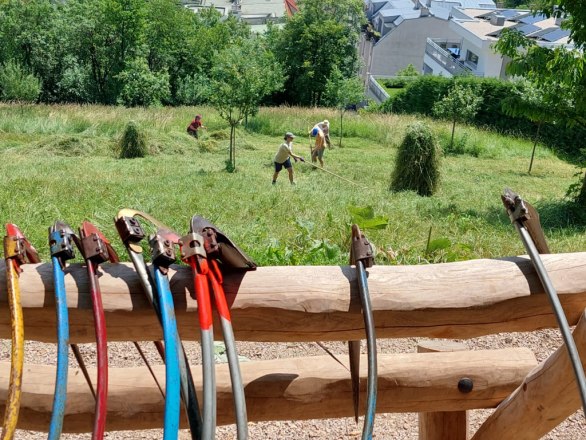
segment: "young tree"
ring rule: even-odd
[[[259,37],[244,40],[238,45],[233,45],[221,51],[218,55],[217,61],[211,72],[210,96],[209,102],[230,125],[230,138],[229,159],[227,163],[227,170],[232,171],[236,170],[235,138],[236,128],[246,116],[254,114],[257,110],[263,97],[282,88],[284,80],[281,66],[275,59],[272,53],[268,51]]]
[[[495,47],[497,51],[511,59],[507,67],[507,72],[512,75],[525,77],[541,90],[553,92],[550,103],[563,98],[564,105],[550,113],[557,122],[571,125],[576,124],[586,128],[586,58],[584,54],[586,47],[586,10],[582,1],[570,0],[542,0],[536,4],[535,12],[564,19],[561,27],[570,30],[570,38],[574,46],[573,50],[565,47],[557,47],[553,49],[539,46],[523,35],[515,31],[508,31],[503,33]],[[577,194],[586,194],[586,173],[582,181],[582,188]],[[582,206],[586,206],[586,198],[577,197],[576,202]],[[578,145],[575,154],[580,154]]]
[[[483,100],[477,88],[455,81],[452,87],[444,98],[434,104],[433,111],[434,115],[444,119],[452,121],[452,128],[450,146],[452,149],[454,138],[455,128],[456,122],[464,122],[473,118],[476,114]]]
[[[340,112],[340,135],[339,146],[342,147],[343,129],[343,117],[349,106],[353,104],[357,104],[364,99],[364,86],[360,78],[356,76],[349,78],[344,78],[338,67],[334,67],[331,75],[326,84],[324,96],[324,102],[328,105],[336,107]]]
[[[505,56],[511,58],[511,62],[507,65],[507,73],[513,76],[524,77],[536,87],[549,95],[545,97],[549,104],[554,104],[562,96],[565,104],[557,109],[556,120],[563,123],[576,124],[586,127],[586,59],[579,47],[571,50],[563,47],[552,49],[540,46],[516,30],[504,30],[494,48]],[[586,48],[586,40],[583,47]]]
[[[558,112],[563,112],[568,103],[564,96],[562,87],[540,87],[535,85],[529,81],[524,81],[519,83],[514,95],[504,100],[502,104],[505,112],[512,116],[523,116],[537,124],[537,128],[534,138],[534,142],[528,172],[530,175],[532,168],[536,149],[539,138],[540,129],[544,123],[555,121]]]

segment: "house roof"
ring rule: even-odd
[[[384,5],[380,8],[378,12],[374,14],[373,19],[382,18],[382,21],[386,23],[394,23],[398,18],[409,19],[418,18],[421,14],[421,8],[416,8],[412,0],[387,0]]]
[[[273,17],[282,17],[286,15],[291,15],[298,11],[296,0],[240,0],[240,13],[247,16],[256,15],[269,15]],[[226,14],[233,10],[236,5],[232,0],[200,0],[198,1],[183,1],[184,6],[195,11],[202,8],[209,7],[214,7]]]
[[[297,5],[296,0],[284,0],[285,2],[285,8],[286,12],[289,17],[293,16],[298,10],[298,6]]]
[[[396,21],[400,17],[407,19],[419,18],[421,15],[421,9],[427,7],[432,14],[438,18],[445,19],[449,19],[449,12],[453,7],[464,8],[476,8],[480,11],[484,12],[495,9],[495,4],[493,0],[432,0],[429,2],[430,6],[426,6],[428,0],[417,0],[417,8],[415,4],[415,0],[372,0],[368,3],[376,11],[373,15],[373,19],[380,17],[387,23]],[[448,10],[447,15],[444,9]]]
[[[514,26],[516,23],[509,21],[505,21],[503,26],[498,26],[492,25],[489,21],[481,20],[465,20],[455,19],[454,22],[475,35],[484,40],[489,40],[496,41],[498,38],[493,34],[497,31],[502,31],[502,29]]]
[[[473,8],[480,9],[495,9],[496,7],[494,0],[431,0],[431,7],[437,7],[450,8],[455,7],[469,9]]]
[[[486,13],[487,11],[486,9],[480,8],[458,8],[459,11],[471,19],[482,15]]]
[[[420,16],[421,11],[418,9],[414,9],[412,2],[410,8],[399,8],[387,9],[380,11],[378,15],[386,19],[384,20],[389,22],[389,18],[394,18],[392,21],[402,15],[405,18],[416,18]]]
[[[541,42],[561,44],[563,45],[568,44],[569,31],[561,29],[554,18],[548,18],[542,15],[533,16],[530,11],[525,10],[503,9],[499,9],[487,12],[486,10],[474,9],[463,9],[462,12],[471,19],[454,19],[454,22],[483,40],[496,41],[505,28],[511,28],[517,30],[526,36]],[[504,20],[502,25],[492,24],[491,20],[498,16],[503,16]]]

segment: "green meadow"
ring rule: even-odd
[[[433,197],[421,197],[411,192],[393,193],[389,188],[396,153],[407,126],[418,117],[347,113],[343,120],[344,138],[339,148],[340,114],[333,109],[264,108],[237,131],[236,172],[230,174],[224,169],[228,153],[229,127],[212,108],[192,107],[142,109],[96,106],[24,106],[1,104],[0,109],[0,220],[18,224],[46,261],[48,257],[47,228],[56,220],[64,220],[76,228],[85,220],[93,222],[109,237],[124,259],[125,255],[113,225],[113,218],[121,207],[146,211],[178,231],[186,234],[192,214],[202,215],[224,230],[261,265],[342,264],[347,263],[351,223],[378,226],[363,230],[376,247],[378,264],[410,264],[508,256],[524,253],[521,242],[506,215],[499,197],[505,187],[511,187],[538,209],[552,252],[586,251],[585,223],[574,220],[565,192],[576,180],[576,167],[543,146],[538,147],[532,174],[526,174],[533,142],[458,125],[456,133],[457,154],[444,155],[441,162],[441,185]],[[273,172],[272,159],[287,130],[296,133],[294,151],[309,158],[309,127],[322,119],[330,119],[333,149],[325,151],[325,168],[352,183],[303,163],[294,164],[296,186],[290,185],[283,170],[276,185],[270,185]],[[138,159],[117,159],[117,143],[127,123],[134,120],[146,136],[150,156]],[[196,112],[201,113],[207,129],[198,141],[184,132]],[[427,119],[443,147],[449,142],[450,123]]]

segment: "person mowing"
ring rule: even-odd
[[[287,132],[284,137],[284,141],[280,146],[274,158],[274,164],[275,170],[272,181],[273,186],[275,184],[279,174],[283,167],[287,169],[290,182],[294,186],[293,170],[290,158],[293,157],[295,161],[299,160],[303,162],[305,161],[303,157],[297,155],[292,152],[293,140],[295,137],[291,132]]]
[[[202,115],[197,114],[194,119],[187,128],[187,133],[192,135],[193,136],[197,139],[198,139],[198,131],[201,127],[203,129],[207,128],[203,125],[202,119]]]
[[[324,164],[323,161],[323,155],[325,148],[325,136],[322,130],[317,123],[310,132],[310,136],[315,138],[315,144],[312,150],[311,159],[312,157],[312,162],[316,162],[318,159],[322,169]]]
[[[324,134],[325,142],[328,148],[330,149],[332,148],[329,133],[329,131],[330,127],[328,119],[323,121],[317,124]]]

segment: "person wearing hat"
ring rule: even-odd
[[[318,159],[322,168],[324,164],[323,161],[323,155],[325,148],[325,138],[324,133],[317,123],[310,132],[310,136],[315,138],[315,144],[312,150],[311,159],[312,157],[312,162],[316,162]]]
[[[317,124],[321,129],[324,135],[325,140],[325,144],[326,142],[328,148],[331,149],[331,142],[329,134],[330,126],[329,127],[329,122],[327,119]]]
[[[274,158],[274,164],[275,170],[271,184],[275,184],[278,176],[283,167],[287,169],[289,177],[290,183],[294,185],[292,164],[289,157],[293,157],[295,161],[299,160],[303,162],[305,161],[303,157],[297,155],[292,152],[293,140],[295,137],[291,132],[287,132],[284,137],[284,141],[280,146]]]

